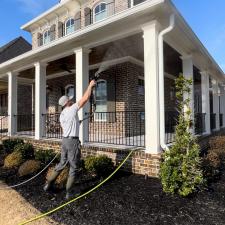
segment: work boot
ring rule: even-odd
[[[51,186],[52,186],[50,182],[46,182],[46,183],[43,188],[44,191],[46,192],[50,190]]]
[[[56,179],[59,174],[60,173],[54,170],[49,178],[46,183],[43,189],[43,190],[47,192],[48,191],[51,189],[53,183]]]
[[[67,180],[66,189],[67,192],[70,192],[73,185],[75,179],[74,176],[69,176]]]
[[[66,194],[66,198],[65,196],[66,200],[70,200],[73,196],[71,192],[67,191]]]

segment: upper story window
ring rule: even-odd
[[[75,31],[75,20],[71,18],[67,20],[65,24],[65,35],[69,34]]]
[[[97,5],[94,9],[94,22],[95,22],[105,19],[107,16],[106,3],[101,3]]]
[[[48,30],[44,32],[43,37],[43,44],[46,44],[50,42],[51,40],[50,30]]]

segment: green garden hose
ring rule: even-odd
[[[74,202],[86,196],[91,193],[97,189],[110,179],[124,164],[128,159],[131,155],[136,149],[135,149],[131,151],[130,152],[120,165],[117,167],[115,171],[104,180],[96,186],[90,190],[83,194],[61,205],[45,213],[41,214],[40,215],[23,222],[18,224],[19,225],[24,225],[41,219],[57,211]]]

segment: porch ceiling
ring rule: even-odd
[[[2,80],[0,80],[0,92],[7,91],[8,87],[8,83]]]
[[[91,52],[89,58],[89,64],[92,65],[101,63],[105,61],[116,59],[128,56],[131,56],[142,61],[144,60],[143,57],[143,51],[144,51],[143,47],[142,34],[140,33],[126,38],[124,38],[116,41],[101,45],[97,47],[91,49]],[[76,59],[75,61],[75,54],[68,56],[60,59],[49,62],[47,68],[47,76],[55,74],[62,73],[66,71],[70,74],[75,68]],[[27,78],[30,79],[34,79],[35,70],[36,69],[33,68],[20,72],[19,77]]]

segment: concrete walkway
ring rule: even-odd
[[[18,193],[14,190],[12,189],[8,189],[6,190],[0,190],[0,224],[3,225],[17,225],[27,219],[31,219],[31,218],[40,214],[41,213],[30,204]],[[59,224],[48,218],[45,218],[35,222],[29,224],[36,225],[59,225]],[[6,185],[0,181],[0,186],[1,188],[6,187]],[[63,225],[63,224],[60,223],[60,225]]]

